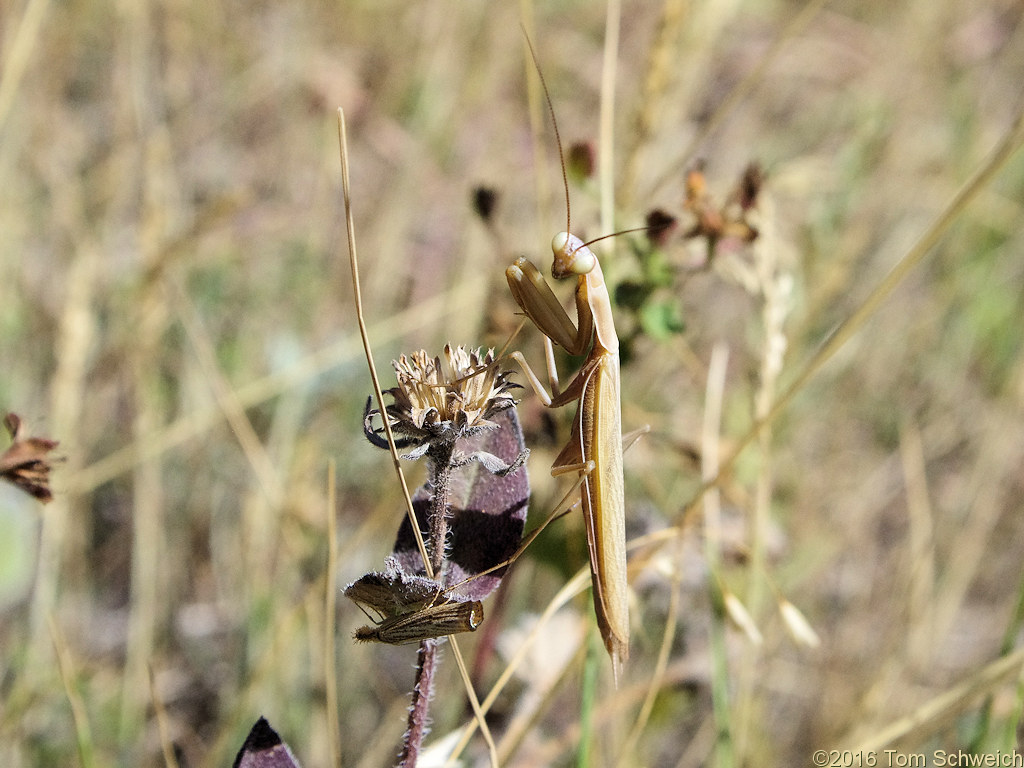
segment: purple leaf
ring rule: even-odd
[[[476,459],[455,471],[450,489],[451,505],[446,557],[448,568],[440,582],[446,587],[462,584],[452,592],[473,600],[481,600],[498,586],[506,569],[502,568],[463,584],[468,579],[506,560],[514,554],[522,539],[530,490],[526,468],[522,467],[503,475],[491,474],[496,465],[489,459],[483,462],[474,454],[489,454],[506,466],[521,461],[525,447],[515,408],[507,408],[494,415],[492,420],[498,427],[461,442],[458,449],[467,457]],[[422,574],[424,569],[408,517],[400,525],[393,553],[400,566],[409,573]],[[427,514],[430,504],[430,489],[421,486],[413,496],[413,504],[422,533],[427,534]]]
[[[288,747],[271,727],[265,718],[261,717],[253,726],[235,759],[232,768],[301,768]]]

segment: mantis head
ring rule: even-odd
[[[552,275],[557,279],[585,275],[591,272],[597,264],[597,258],[591,250],[577,237],[567,232],[561,232],[554,237],[551,245],[554,258],[552,266]]]

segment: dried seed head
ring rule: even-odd
[[[799,609],[787,600],[782,600],[779,606],[781,615],[787,629],[794,640],[798,643],[810,648],[818,648],[821,644],[820,638]]]
[[[515,404],[509,390],[516,386],[508,380],[512,372],[499,370],[494,364],[494,352],[468,349],[462,346],[453,347],[449,344],[445,346],[443,359],[429,356],[423,349],[409,356],[403,355],[393,363],[399,386],[388,391],[395,403],[387,409],[395,430],[412,437],[417,441],[452,440],[469,436],[483,429],[494,428],[489,417]]]
[[[726,591],[723,596],[726,613],[733,622],[748,638],[754,645],[762,645],[763,637],[756,624],[744,605],[734,593]]]

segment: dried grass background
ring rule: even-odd
[[[535,167],[519,5],[476,1],[418,3],[99,2],[30,0],[3,4],[0,98],[0,404],[62,444],[53,503],[45,508],[5,487],[0,498],[0,764],[161,766],[173,740],[179,766],[226,766],[254,719],[265,713],[308,767],[330,764],[324,635],[336,629],[342,765],[387,766],[398,749],[414,651],[349,643],[362,617],[349,603],[324,616],[328,514],[337,515],[339,587],[381,564],[403,512],[388,458],[361,438],[361,410],[370,388],[355,328],[341,216],[334,108],[346,109],[368,321],[378,360],[446,342],[501,345],[516,323],[502,270],[514,253],[546,263],[550,238],[565,221],[550,130],[543,167]],[[726,629],[735,756],[750,765],[807,765],[812,749],[857,746],[966,681],[979,689],[905,735],[901,750],[1010,747],[1017,742],[1019,664],[985,678],[986,666],[1017,645],[1024,551],[1024,358],[1022,354],[1024,156],[1013,156],[940,241],[773,423],[770,438],[745,450],[723,486],[721,583],[750,604],[763,644]],[[828,2],[785,42],[750,92],[696,150],[720,195],[752,158],[767,168],[766,233],[754,256],[793,284],[774,321],[726,269],[691,275],[678,292],[688,331],[670,342],[642,341],[623,372],[624,428],[653,427],[626,459],[629,529],[635,536],[674,526],[701,483],[687,448],[700,444],[707,370],[715,344],[729,347],[720,451],[726,456],[757,413],[767,343],[787,342],[777,393],[905,253],[1009,128],[1023,100],[1024,18],[1015,1]],[[679,622],[648,722],[620,765],[708,765],[714,738],[707,568],[697,526],[660,553],[635,574],[634,643],[625,681],[613,690],[606,658],[581,640],[592,610],[583,594],[539,632],[536,656],[498,701],[492,725],[509,766],[572,765],[580,751],[581,702],[593,706],[589,764],[615,765],[652,677],[666,619]],[[758,67],[803,6],[796,2],[626,3],[622,6],[615,119],[616,227],[637,226],[652,207],[679,210],[687,146],[743,78]],[[597,139],[606,17],[602,4],[563,1],[535,7],[534,39],[565,139]],[[486,691],[528,624],[587,557],[576,514],[545,531],[466,650],[472,658],[493,631],[498,651],[481,655],[478,690]],[[555,452],[532,395],[523,394],[537,517],[547,512],[562,487],[545,478]],[[470,190],[481,182],[499,188],[508,252],[498,252],[469,208]],[[795,645],[779,620],[769,582],[804,612],[822,640],[816,651]],[[461,685],[448,662],[434,714],[438,737],[468,719]],[[599,234],[597,188],[573,187],[573,228]],[[737,557],[758,509],[767,517],[758,542],[772,581]],[[606,270],[621,277],[632,263],[621,240]],[[338,465],[337,509],[327,509],[327,462]],[[527,328],[516,342],[539,361],[537,332]],[[677,613],[670,609],[674,577],[682,578]]]

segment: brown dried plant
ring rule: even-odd
[[[8,413],[4,419],[4,424],[13,442],[0,457],[0,476],[25,492],[45,503],[52,501],[52,493],[49,487],[49,476],[54,460],[49,455],[58,445],[57,441],[45,438],[24,436],[23,421],[14,413]]]

